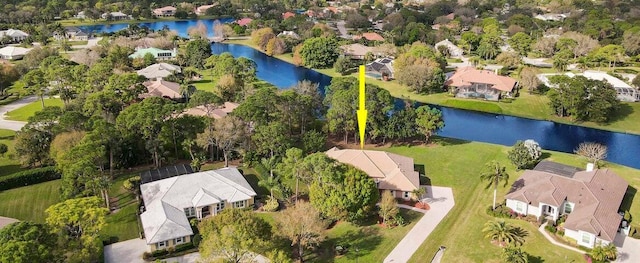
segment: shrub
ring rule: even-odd
[[[515,218],[517,214],[511,209],[502,204],[498,205],[497,205],[495,209],[492,208],[492,206],[489,206],[486,211],[487,211],[487,214],[495,217],[502,218]]]
[[[12,174],[6,176],[0,177],[0,191],[21,187],[54,180],[61,178],[61,175],[57,172],[53,166],[48,167],[38,168],[23,171]]]
[[[146,260],[150,259],[152,257],[152,253],[148,252],[144,252],[143,255],[143,259]]]
[[[554,226],[549,224],[545,226],[545,230],[546,230],[551,233],[555,233],[557,232],[557,228]]]
[[[407,223],[406,222],[403,216],[399,214],[396,214],[393,219],[393,223],[397,226],[403,226]]]
[[[192,240],[192,244],[195,246],[193,247],[198,247],[202,239],[200,234],[196,234],[196,236],[195,234]]]
[[[174,252],[175,250],[175,254],[176,253],[184,251],[195,248],[194,244],[192,242],[188,242],[188,243],[181,244],[176,246]]]
[[[163,256],[169,254],[168,250],[164,249],[160,250],[157,250],[152,252],[151,255],[154,257],[158,257]]]
[[[428,210],[430,209],[430,207],[428,203],[424,202],[419,202],[417,203],[416,203],[415,207],[419,209]]]
[[[267,203],[263,206],[263,210],[269,212],[274,212],[278,210],[279,206],[279,205],[278,201],[274,198],[271,198],[271,197],[265,202]]]
[[[174,248],[176,247],[171,247],[167,248],[167,253],[170,254],[174,253],[176,249]]]
[[[631,218],[631,214],[627,211],[626,212],[625,210],[623,219],[628,222],[631,222],[632,216]]]

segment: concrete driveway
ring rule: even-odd
[[[17,131],[21,129],[27,123],[25,122],[17,121],[5,120],[5,115],[6,113],[22,107],[27,105],[39,99],[37,96],[28,96],[7,105],[0,106],[0,129],[5,129]]]
[[[124,241],[105,246],[104,251],[105,263],[145,263],[142,257],[143,253],[148,251],[148,247],[144,239],[133,239]]]
[[[618,249],[618,259],[614,262],[640,262],[640,240],[632,238],[620,233],[618,233],[615,238],[614,243]]]
[[[419,247],[426,239],[435,228],[454,206],[454,201],[452,189],[448,187],[442,187],[428,186],[427,188],[425,201],[430,205],[430,209],[426,211],[420,209],[399,205],[399,207],[406,208],[421,212],[425,214],[407,234],[398,244],[385,259],[383,263],[394,263],[407,262]]]
[[[0,216],[0,229],[6,226],[15,222],[19,222],[19,220],[11,218],[5,217]]]

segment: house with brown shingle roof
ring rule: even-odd
[[[507,206],[517,213],[556,220],[562,216],[567,215],[564,225],[565,236],[576,240],[578,245],[590,248],[600,245],[606,245],[613,241],[621,225],[622,217],[618,212],[628,186],[627,182],[609,169],[599,169],[588,171],[578,171],[572,174],[568,173],[562,174],[547,170],[541,170],[537,167],[533,170],[527,170],[513,185],[510,191],[505,197]]]
[[[479,70],[473,67],[463,67],[457,69],[454,74],[449,77],[445,83],[451,90],[456,97],[471,98],[476,98],[496,101],[503,97],[511,97],[513,89],[517,87],[518,82],[514,79],[506,76],[501,76],[492,71],[486,70]]]
[[[419,173],[414,170],[414,159],[407,157],[382,151],[347,149],[339,149],[335,147],[325,152],[328,156],[342,163],[351,165],[365,172],[370,178],[374,179],[379,190],[389,190],[394,197],[399,198],[410,199],[413,191],[420,187],[419,180]]]
[[[180,91],[180,84],[163,80],[158,78],[157,80],[153,80],[144,82],[143,85],[148,89],[147,93],[140,94],[138,98],[158,97],[162,97],[172,99],[180,99],[183,97]]]

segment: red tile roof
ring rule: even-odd
[[[457,87],[466,86],[472,85],[474,83],[491,84],[494,88],[499,90],[508,92],[512,91],[515,86],[517,82],[515,79],[509,77],[497,75],[493,71],[485,70],[479,70],[472,67],[464,67],[462,68],[458,68],[454,74],[445,82],[445,85]]]
[[[243,18],[241,19],[236,21],[237,24],[241,26],[246,26],[252,22],[253,20],[250,18]]]
[[[282,14],[282,18],[285,19],[290,18],[295,16],[295,14],[291,12],[286,12]]]
[[[382,36],[377,33],[373,32],[368,32],[370,33],[364,33],[360,36],[355,36],[354,39],[356,40],[362,38],[364,38],[370,41],[383,41],[385,40]]]

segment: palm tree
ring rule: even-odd
[[[593,248],[588,254],[594,261],[601,262],[606,262],[615,260],[617,256],[617,248],[611,243],[605,246],[600,245]]]
[[[488,221],[485,225],[482,231],[485,235],[485,238],[489,238],[498,242],[498,244],[502,246],[503,243],[521,245],[524,243],[524,237],[528,236],[528,232],[519,227],[514,227],[513,225],[509,224],[504,221],[499,221],[495,220],[493,221]]]
[[[192,94],[195,93],[196,89],[197,88],[193,85],[185,83],[184,83],[180,85],[180,92],[186,102],[188,102]],[[184,79],[183,82],[185,82]]]
[[[485,164],[485,170],[481,174],[481,180],[489,182],[487,183],[486,190],[493,186],[494,187],[493,200],[493,209],[495,210],[496,206],[496,202],[497,190],[499,184],[503,181],[505,187],[508,183],[509,176],[506,172],[506,168],[500,165],[500,163],[496,161],[492,161]]]
[[[282,186],[280,182],[279,177],[266,177],[266,178],[258,182],[258,185],[262,187],[266,188],[270,191],[270,195],[273,200],[274,197],[274,191],[280,191],[282,190]]]
[[[422,187],[419,187],[415,189],[411,191],[413,198],[414,198],[418,201],[420,201],[422,196],[426,193],[426,189]]]
[[[502,257],[504,261],[504,262],[511,263],[528,263],[528,254],[521,249],[520,247],[508,246],[503,249]]]

